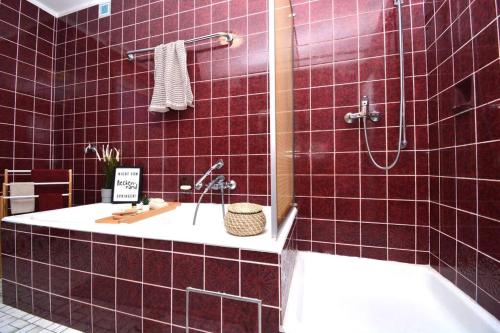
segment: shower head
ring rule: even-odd
[[[221,169],[224,165],[224,163],[222,159],[219,159],[215,164],[210,167],[200,179],[196,182],[195,186],[194,186],[196,190],[200,190],[203,186],[203,182],[213,171],[217,169]]]
[[[224,165],[224,163],[222,159],[219,159],[213,166],[214,171],[216,169],[221,169]]]

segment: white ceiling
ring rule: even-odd
[[[47,12],[56,17],[64,16],[65,15],[76,11],[96,5],[100,3],[111,2],[111,0],[28,0],[28,1]]]

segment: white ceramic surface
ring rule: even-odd
[[[296,214],[296,207],[291,213],[283,224],[276,240],[271,237],[270,224],[270,207],[263,207],[267,220],[265,232],[259,235],[248,237],[239,237],[228,234],[225,230],[222,216],[221,205],[215,204],[202,204],[199,209],[196,226],[192,227],[192,221],[196,204],[184,203],[174,210],[131,224],[99,224],[94,222],[97,219],[109,216],[114,212],[129,205],[122,205],[98,203],[94,204],[42,212],[5,217],[3,221],[75,230],[153,239],[171,240],[220,246],[235,247],[251,250],[280,253],[283,247]]]
[[[500,332],[500,323],[464,293],[429,266],[417,265],[314,253],[299,252],[295,268],[284,321],[284,329],[286,333],[334,332],[351,333],[486,333]]]

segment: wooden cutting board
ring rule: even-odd
[[[133,214],[131,215],[126,215],[119,219],[116,218],[116,216],[110,216],[96,220],[95,223],[119,224],[124,223],[131,224],[160,214],[176,209],[181,204],[177,202],[168,202],[167,206],[161,208]]]

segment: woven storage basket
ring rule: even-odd
[[[250,203],[235,203],[228,206],[228,211],[224,219],[225,229],[231,234],[238,236],[251,236],[259,234],[265,230],[266,218],[262,210],[262,206]]]

